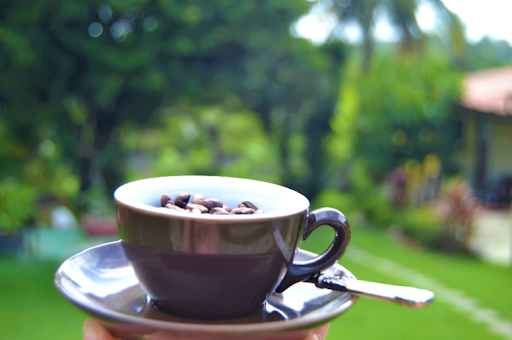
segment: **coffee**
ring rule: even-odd
[[[160,200],[161,208],[169,209],[175,211],[199,214],[226,215],[241,215],[260,214],[264,212],[250,201],[243,201],[239,203],[237,208],[233,209],[223,204],[221,200],[214,198],[207,198],[201,194],[194,195],[190,203],[189,202],[191,195],[186,192],[178,194],[173,202],[169,195],[165,194],[162,195]]]

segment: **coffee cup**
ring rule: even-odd
[[[198,319],[227,319],[247,316],[257,312],[263,307],[266,299],[273,291],[280,293],[295,283],[305,280],[333,265],[346,249],[350,239],[350,226],[344,215],[336,209],[323,208],[308,213],[309,201],[304,195],[285,187],[260,181],[237,178],[210,176],[171,176],[145,179],[124,184],[115,191],[114,195],[117,205],[118,228],[122,247],[141,285],[155,306],[165,312],[182,317]],[[236,207],[239,202],[251,201],[264,213],[248,215],[221,215],[197,214],[160,208],[160,197],[165,193],[172,199],[182,192],[216,198],[229,206]],[[311,260],[303,262],[294,262],[294,256],[301,241],[306,239],[320,225],[328,225],[334,229],[335,235],[331,245],[324,253]]]

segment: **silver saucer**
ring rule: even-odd
[[[312,283],[297,283],[280,294],[272,293],[263,309],[252,316],[236,319],[217,321],[194,320],[177,317],[158,311],[149,301],[147,295],[139,284],[132,269],[125,256],[119,242],[117,241],[88,249],[71,257],[60,266],[55,275],[55,285],[62,295],[71,302],[97,319],[113,333],[121,339],[140,339],[140,335],[155,333],[166,338],[209,339],[233,339],[247,336],[253,339],[262,338],[279,340],[292,336],[305,337],[310,329],[320,326],[348,310],[357,300],[356,296],[346,293],[317,288]],[[336,264],[324,272],[332,276],[344,276],[351,279],[356,279],[350,272],[340,265]],[[300,249],[296,255],[296,262],[313,258],[317,255]]]

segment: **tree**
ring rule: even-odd
[[[364,159],[375,180],[382,181],[390,170],[405,163],[407,159],[415,159],[421,162],[429,154],[438,154],[445,170],[452,174],[458,170],[453,162],[453,152],[457,148],[456,137],[449,122],[452,105],[459,99],[462,81],[462,73],[454,68],[450,57],[433,50],[421,55],[413,54],[396,55],[391,53],[383,53],[376,56],[368,73],[362,73],[356,60],[346,65],[341,88],[338,109],[331,122],[333,132],[326,140],[326,147],[337,169],[359,158]]]
[[[15,1],[2,2],[0,14],[0,126],[1,138],[8,144],[0,150],[0,177],[17,177],[40,189],[40,194],[80,204],[91,187],[105,186],[107,194],[123,182],[127,151],[118,147],[123,135],[121,127],[129,121],[139,128],[160,124],[158,110],[183,105],[233,107],[237,110],[245,108],[257,113],[263,121],[267,132],[273,135],[278,143],[282,160],[283,183],[312,196],[319,189],[315,179],[323,177],[321,163],[325,155],[321,142],[327,132],[335,101],[339,66],[343,59],[343,46],[333,45],[316,48],[304,41],[292,38],[289,33],[289,25],[308,8],[305,2],[202,0],[175,1],[171,0],[95,1],[70,2],[61,0],[45,0],[22,4]]]
[[[429,3],[435,10],[446,26],[442,29],[450,33],[451,37],[460,33],[462,27],[459,22],[447,9],[441,0],[425,0],[421,1],[413,0],[368,0],[362,1],[338,0],[332,2],[331,11],[335,12],[339,20],[339,26],[350,22],[354,22],[358,24],[362,31],[363,41],[363,55],[364,61],[361,65],[365,72],[369,70],[374,53],[376,41],[375,37],[376,23],[378,19],[386,18],[389,24],[397,31],[400,36],[398,43],[398,49],[404,52],[413,51],[422,51],[426,40],[416,20],[416,12],[419,6],[423,3]]]
[[[468,71],[474,71],[498,67],[509,66],[512,59],[512,47],[507,41],[494,41],[486,37],[476,44],[466,44],[462,58],[463,58],[465,67]]]

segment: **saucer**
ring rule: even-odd
[[[258,312],[248,317],[226,320],[193,320],[170,315],[160,311],[153,306],[136,278],[133,270],[128,262],[120,245],[120,240],[91,248],[72,256],[61,265],[55,275],[55,284],[60,293],[71,302],[98,320],[116,336],[122,339],[140,339],[140,335],[152,335],[156,339],[239,339],[243,337],[270,339],[274,340],[294,338],[303,339],[310,329],[318,327],[345,312],[356,302],[357,297],[347,293],[318,288],[312,283],[297,283],[280,294],[274,293],[270,295],[264,307]],[[343,276],[347,279],[357,279],[349,271],[337,264],[323,272],[332,276]],[[318,255],[299,249],[295,256],[295,261],[305,261]]]

